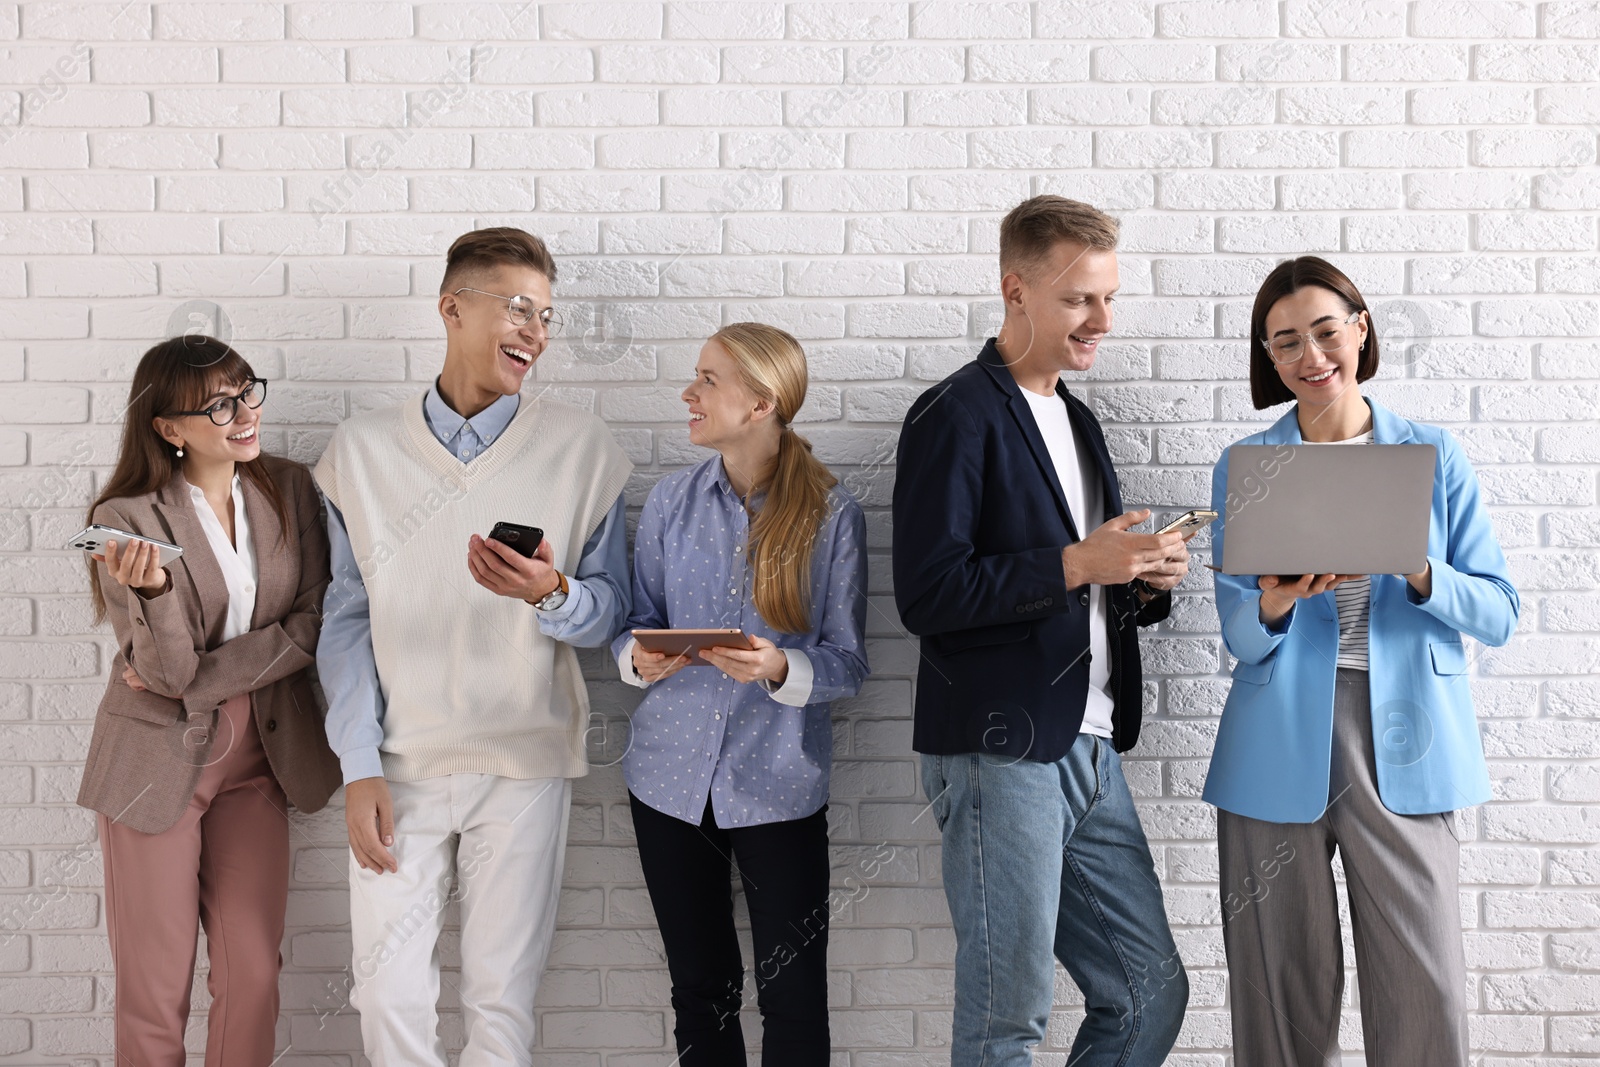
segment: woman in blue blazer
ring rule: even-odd
[[[1458,905],[1459,846],[1453,811],[1489,800],[1490,784],[1470,695],[1463,633],[1487,645],[1504,645],[1515,629],[1519,603],[1468,461],[1448,431],[1406,420],[1362,396],[1359,384],[1377,373],[1378,344],[1364,300],[1350,279],[1323,259],[1302,256],[1275,267],[1257,294],[1251,321],[1251,387],[1257,409],[1296,400],[1288,415],[1239,444],[1290,445],[1433,444],[1437,454],[1425,569],[1410,575],[1307,575],[1292,583],[1273,576],[1215,576],[1224,645],[1237,660],[1203,795],[1218,811],[1219,864],[1236,1062],[1254,1067],[1319,1067],[1337,1060],[1344,963],[1331,859],[1338,849],[1348,889],[1368,1065],[1460,1067],[1467,1062],[1466,975]],[[1221,560],[1229,514],[1227,453],[1213,471],[1214,556]],[[1296,476],[1291,464],[1262,472],[1263,483]]]

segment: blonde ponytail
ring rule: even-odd
[[[828,516],[829,495],[838,478],[813,455],[811,443],[788,425],[804,402],[808,381],[804,352],[797,340],[785,331],[759,323],[735,323],[723,328],[711,337],[738,362],[743,383],[759,396],[773,402],[782,429],[776,462],[765,487],[766,499],[750,524],[749,557],[754,577],[754,601],[757,611],[772,628],[783,633],[807,633],[812,629],[811,566],[816,538]]]

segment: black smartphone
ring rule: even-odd
[[[542,529],[514,523],[501,521],[496,523],[488,537],[506,545],[523,557],[532,557],[544,537]]]

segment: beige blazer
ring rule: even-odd
[[[312,476],[299,463],[264,455],[261,461],[284,497],[290,526],[282,540],[271,503],[249,479],[241,479],[259,572],[251,630],[229,641],[222,642],[228,596],[224,577],[195,511],[188,484],[178,472],[166,486],[142,497],[113,499],[95,509],[93,521],[177,543],[185,553],[171,565],[172,589],[148,600],[112,579],[103,563],[96,564],[119,649],[98,713],[77,802],[142,832],[157,833],[174,826],[189,803],[203,768],[224,756],[231,739],[218,733],[222,705],[235,694],[250,693],[254,718],[273,771],[292,805],[305,812],[320,810],[341,782],[340,767],[325,738],[322,709],[315,699],[307,670],[314,665],[323,594],[330,580],[328,541]],[[131,664],[149,689],[135,691],[121,678]]]

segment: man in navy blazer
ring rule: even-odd
[[[922,779],[943,836],[943,877],[957,935],[953,1065],[1026,1065],[1045,1034],[1057,957],[1086,995],[1086,1015],[1068,1060],[1077,1067],[1159,1065],[1174,1043],[1187,1001],[1187,979],[1170,933],[1152,860],[1119,760],[1139,735],[1142,689],[1137,628],[1165,619],[1188,559],[1182,536],[1135,533],[1149,511],[1125,512],[1104,437],[1091,410],[1067,392],[1060,375],[1088,370],[1110,325],[1117,279],[1115,221],[1089,206],[1056,196],[1038,196],[1014,208],[1001,225],[1000,256],[1005,313],[1000,333],[969,363],[918,398],[901,429],[894,500],[894,582],[903,624],[922,638],[913,744],[922,757]]]

